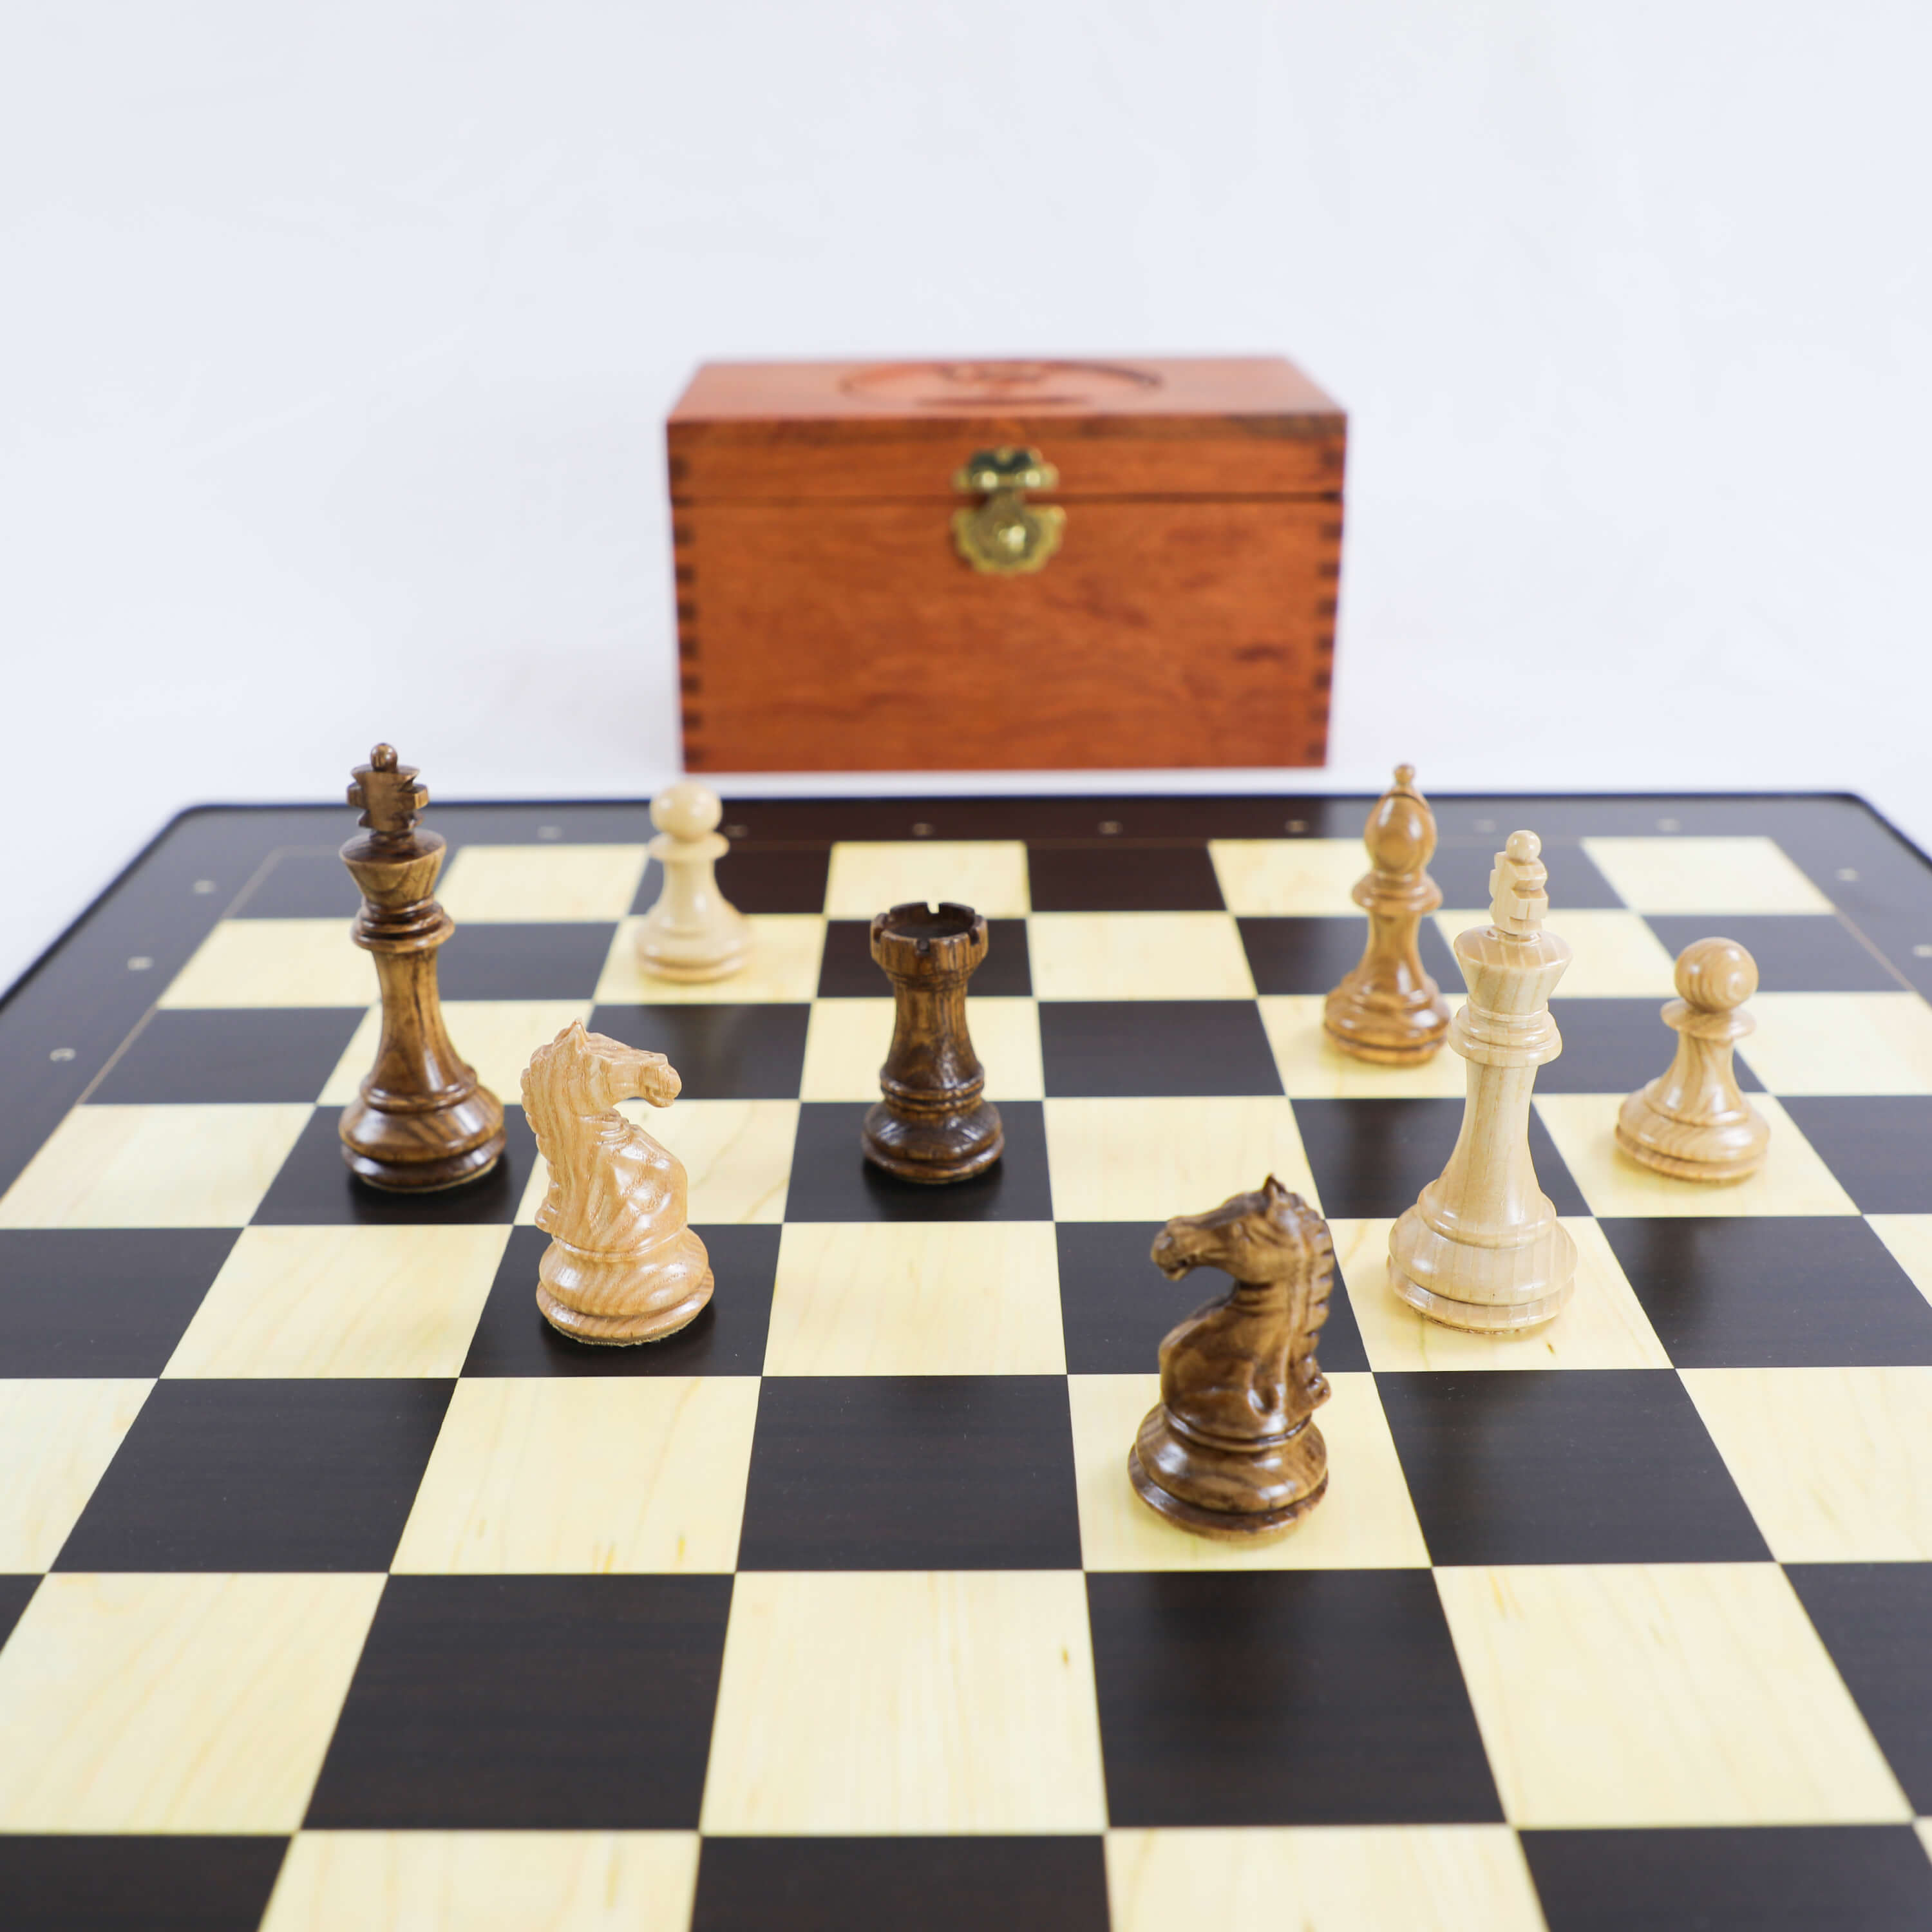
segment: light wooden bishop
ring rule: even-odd
[[[642,1129],[615,1111],[619,1100],[640,1097],[655,1107],[668,1107],[680,1092],[681,1080],[662,1054],[631,1048],[574,1022],[532,1056],[521,1079],[524,1110],[549,1171],[549,1187],[536,1222],[554,1238],[539,1262],[536,1303],[552,1326],[582,1342],[620,1346],[660,1339],[688,1324],[711,1298],[714,1281],[704,1245],[688,1226],[687,1178],[682,1164]]]
[[[723,810],[718,796],[703,785],[687,779],[670,786],[652,799],[650,816],[658,832],[647,849],[663,868],[664,883],[659,896],[642,922],[636,939],[640,963],[652,975],[676,981],[700,982],[724,978],[743,967],[749,942],[748,923],[718,892],[715,875],[716,862],[729,851],[729,842],[716,831]]]
[[[1390,1241],[1390,1283],[1398,1298],[1431,1318],[1454,1328],[1508,1333],[1547,1321],[1559,1311],[1573,1290],[1577,1251],[1537,1180],[1527,1138],[1535,1069],[1558,1055],[1562,1043],[1547,1004],[1572,955],[1568,944],[1541,926],[1548,905],[1539,839],[1532,832],[1513,832],[1491,873],[1492,924],[1460,934],[1453,948],[1468,988],[1468,1000],[1450,1023],[1449,1045],[1468,1062],[1466,1106],[1458,1140],[1443,1173],[1396,1223]]]
[[[1414,768],[1405,764],[1395,768],[1393,783],[1372,810],[1364,833],[1372,868],[1357,883],[1351,896],[1367,914],[1369,931],[1362,959],[1328,995],[1324,1008],[1324,1028],[1337,1047],[1362,1060],[1382,1064],[1413,1064],[1427,1060],[1438,1052],[1449,1028],[1450,1011],[1420,960],[1418,940],[1420,918],[1441,905],[1442,894],[1426,868],[1437,843],[1434,817],[1416,786]]]
[[[1768,1146],[1769,1125],[1749,1104],[1738,1088],[1732,1066],[1735,1043],[1754,1030],[1755,1022],[1741,1007],[1757,989],[1757,969],[1748,950],[1735,941],[1715,936],[1693,943],[1677,958],[1675,979],[1680,999],[1665,1005],[1662,1018],[1679,1036],[1670,1068],[1622,1102],[1616,1129],[1618,1144],[1634,1160],[1662,1173],[1691,1180],[1724,1182],[1742,1179],[1762,1167]]]

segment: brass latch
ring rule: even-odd
[[[1059,548],[1065,524],[1065,511],[1058,506],[1029,505],[1022,493],[1030,490],[1052,490],[1058,485],[1058,471],[1036,450],[1027,448],[1004,448],[975,452],[952,477],[954,488],[964,494],[984,495],[984,502],[956,512],[952,519],[955,544],[960,555],[977,571],[998,574],[1038,572]]]

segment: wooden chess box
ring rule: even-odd
[[[1259,357],[1093,362],[707,364],[699,369],[668,423],[686,766],[694,771],[1306,766],[1324,761],[1340,566],[1347,419],[1341,409],[1285,359]]]

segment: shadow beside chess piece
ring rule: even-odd
[[[1128,1460],[1130,1478],[1142,1499],[1167,1520],[1199,1535],[1234,1542],[1268,1539],[1288,1531],[1317,1504],[1327,1488],[1327,1448],[1311,1416],[1330,1393],[1314,1356],[1317,1334],[1327,1316],[1334,1261],[1329,1231],[1322,1218],[1270,1175],[1259,1191],[1236,1196],[1209,1213],[1172,1218],[1153,1244],[1151,1258],[1173,1280],[1202,1265],[1223,1268],[1234,1278],[1229,1293],[1198,1310],[1166,1336],[1160,1347],[1161,1400],[1143,1420]]]
[[[865,1158],[900,1178],[924,1184],[945,1184],[968,1178],[992,1166],[1004,1151],[1004,1131],[998,1109],[982,1098],[986,1073],[974,1049],[966,1018],[967,982],[986,956],[989,940],[986,920],[969,907],[944,902],[935,910],[925,904],[902,904],[874,917],[871,930],[872,955],[891,981],[896,1001],[894,1034],[880,1080],[883,1098],[867,1112],[861,1133]]]
[[[1659,1172],[1690,1180],[1724,1182],[1744,1179],[1763,1166],[1770,1126],[1744,1098],[1736,1079],[1732,1056],[1736,1042],[1754,1030],[1755,1021],[1741,1008],[1757,989],[1758,972],[1750,952],[1735,941],[1714,936],[1693,943],[1678,956],[1674,980],[1680,998],[1664,1006],[1661,1016],[1679,1036],[1670,1069],[1623,1101],[1616,1126],[1616,1142],[1630,1157]]]
[[[1418,944],[1420,920],[1441,905],[1442,894],[1426,868],[1436,844],[1436,825],[1426,801],[1415,788],[1413,766],[1396,766],[1392,784],[1370,813],[1364,835],[1372,868],[1355,885],[1351,896],[1367,914],[1370,928],[1362,959],[1327,997],[1324,1028],[1337,1047],[1358,1058],[1380,1064],[1414,1064],[1430,1059],[1439,1049],[1450,1026],[1450,1009],[1420,962]]]
[[[418,824],[429,796],[414,767],[400,766],[393,747],[377,745],[368,765],[356,767],[347,802],[361,810],[364,835],[344,844],[340,853],[363,896],[351,937],[374,956],[382,999],[382,1034],[374,1065],[338,1122],[345,1160],[352,1172],[372,1186],[402,1192],[440,1190],[480,1177],[495,1166],[505,1148],[502,1106],[451,1044],[441,1013],[436,952],[455,930],[455,922],[433,896],[446,842]]]
[[[714,1282],[705,1246],[688,1225],[687,1176],[681,1163],[640,1127],[615,1111],[619,1101],[640,1097],[655,1107],[668,1107],[680,1092],[680,1079],[663,1054],[631,1048],[573,1022],[532,1056],[521,1079],[524,1108],[549,1172],[549,1186],[536,1223],[554,1238],[540,1261],[536,1303],[553,1327],[581,1342],[621,1346],[661,1339],[686,1326],[711,1299]]]

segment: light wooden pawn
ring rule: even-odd
[[[1367,915],[1369,930],[1361,960],[1327,997],[1324,1028],[1336,1046],[1358,1058],[1379,1064],[1413,1065],[1432,1058],[1443,1042],[1450,1021],[1448,1006],[1420,960],[1419,934],[1421,917],[1441,906],[1442,894],[1426,868],[1438,836],[1433,816],[1416,786],[1414,768],[1406,764],[1395,767],[1393,783],[1370,812],[1364,835],[1372,868],[1355,885],[1351,896]]]
[[[715,864],[729,851],[729,841],[716,830],[723,808],[716,792],[687,779],[667,788],[653,799],[650,812],[658,833],[647,848],[664,870],[661,893],[640,926],[636,940],[640,962],[647,971],[661,978],[682,982],[703,982],[724,978],[739,970],[746,962],[750,936],[748,921],[718,892]]]
[[[1681,998],[1662,1008],[1663,1018],[1678,1034],[1676,1054],[1670,1069],[1623,1101],[1616,1127],[1616,1142],[1630,1157],[1656,1171],[1688,1180],[1720,1183],[1741,1180],[1760,1170],[1766,1159],[1770,1129],[1739,1090],[1732,1064],[1736,1042],[1755,1030],[1755,1021],[1741,1008],[1757,989],[1758,972],[1750,953],[1738,942],[1714,936],[1693,943],[1678,956],[1674,981]]]
[[[1549,1321],[1573,1292],[1577,1250],[1537,1180],[1528,1143],[1529,1114],[1536,1069],[1561,1054],[1562,1040],[1549,1010],[1550,997],[1573,956],[1568,944],[1541,926],[1549,906],[1539,839],[1532,832],[1512,832],[1491,874],[1491,925],[1460,934],[1453,949],[1468,988],[1468,1000],[1451,1022],[1448,1043],[1468,1064],[1466,1106],[1458,1139],[1443,1173],[1395,1224],[1390,1240],[1390,1281],[1397,1298],[1431,1318],[1451,1327],[1484,1332],[1508,1333]]]
[[[682,1090],[680,1078],[663,1054],[630,1047],[573,1022],[532,1056],[521,1079],[524,1108],[550,1175],[536,1224],[554,1238],[539,1262],[536,1302],[548,1321],[560,1331],[583,1342],[620,1346],[658,1340],[686,1326],[711,1299],[714,1280],[704,1246],[688,1225],[688,1181],[684,1166],[642,1129],[615,1111],[620,1100],[641,1098],[655,1107],[668,1107]]]

